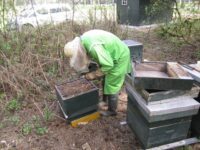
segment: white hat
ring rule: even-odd
[[[72,57],[78,50],[81,46],[80,44],[81,44],[80,38],[79,37],[75,37],[74,40],[71,41],[66,44],[65,44],[64,48],[64,52],[67,58],[68,57]]]
[[[65,55],[70,58],[70,66],[76,70],[76,71],[80,73],[86,72],[90,71],[88,69],[89,61],[88,56],[87,58],[86,52],[81,43],[81,41],[79,37],[75,37],[75,39],[70,42],[69,41],[66,45],[65,43],[64,51]]]

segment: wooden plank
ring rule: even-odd
[[[200,142],[200,140],[195,137],[193,138],[186,139],[179,141],[175,142],[168,144],[167,144],[160,146],[152,148],[146,149],[147,150],[165,150],[179,147],[188,145],[198,143]]]
[[[197,64],[191,64],[190,66],[194,68],[194,70],[198,71],[199,73],[200,71],[200,61],[198,61]]]
[[[185,79],[184,78],[190,77],[190,75],[185,71],[181,67],[178,63],[174,62],[167,62],[167,71],[169,76],[174,77]]]
[[[187,71],[192,77],[194,80],[200,83],[200,72],[196,71],[197,70],[192,70],[188,69],[183,66],[183,69]]]
[[[95,112],[91,114],[89,114],[87,115],[72,121],[70,122],[72,123],[70,123],[72,127],[77,127],[77,126],[82,124],[86,124],[91,121],[98,119],[100,117],[100,113],[99,112]]]
[[[171,68],[172,64],[171,65],[167,63],[167,72],[170,77],[176,77],[177,79],[178,76],[175,71]]]

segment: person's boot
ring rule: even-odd
[[[116,116],[117,115],[116,108],[117,110],[118,98],[118,94],[112,94],[114,95],[109,95],[108,98],[108,109],[109,110],[100,112],[102,116]]]

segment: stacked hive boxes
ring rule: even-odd
[[[199,103],[190,96],[186,95],[187,91],[191,89],[193,84],[192,78],[182,70],[180,69],[178,64],[175,63],[148,62],[144,63],[141,63],[134,66],[134,75],[127,75],[126,80],[126,87],[128,96],[127,117],[127,122],[129,126],[133,131],[136,135],[144,148],[149,148],[169,143],[180,140],[185,139],[187,136],[191,121],[192,116],[198,112],[199,107]]]

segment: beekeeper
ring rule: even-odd
[[[82,73],[86,73],[86,79],[91,80],[104,76],[105,78],[103,90],[103,95],[104,93],[103,100],[104,102],[108,101],[108,110],[100,113],[105,116],[112,116],[117,114],[116,110],[118,102],[118,94],[123,84],[126,74],[130,72],[130,53],[129,49],[118,37],[113,34],[106,31],[100,30],[91,30],[84,33],[81,37],[77,37],[73,40],[65,45],[64,50],[65,55],[70,58],[70,66],[74,68],[77,72]],[[99,69],[93,72],[88,73],[88,66],[91,60],[96,62],[99,66]]]

